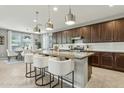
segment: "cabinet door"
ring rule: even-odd
[[[117,41],[124,42],[124,19],[119,19],[121,20],[116,20],[115,22],[115,26],[114,37],[114,41]]]
[[[61,32],[57,32],[57,44],[61,44],[62,43],[61,40],[62,36],[61,38]]]
[[[114,23],[116,22],[112,21],[110,22],[106,22],[101,24],[101,32],[100,33],[101,37],[101,41],[104,42],[112,42],[113,40],[113,35],[115,28],[114,30],[115,24]]]
[[[56,38],[56,33],[53,33],[52,38],[53,44],[56,44],[56,40],[57,36]]]
[[[124,54],[115,54],[115,62],[114,66],[116,70],[124,71]]]
[[[70,31],[66,31],[67,36],[66,34],[67,43],[69,44],[72,43],[72,39],[71,41],[72,36],[72,32],[69,30]]]
[[[95,54],[89,57],[89,61],[91,61],[92,65],[95,66],[100,66],[100,53],[95,53]]]
[[[66,31],[62,31],[62,35],[61,33],[62,37],[62,44],[66,44],[67,43],[66,40],[67,42],[66,38],[67,34]]]
[[[101,67],[109,68],[112,69],[113,67],[114,61],[114,57],[112,53],[101,53]]]
[[[75,28],[73,29],[72,30],[72,37],[80,37],[81,33],[80,35],[80,28]]]
[[[100,37],[101,25],[99,24],[94,24],[96,25],[92,25],[91,28],[91,42],[95,43],[96,42],[100,42]]]
[[[88,43],[91,42],[91,30],[90,26],[88,26],[80,28],[81,34],[82,37],[83,35],[84,39],[84,43]]]

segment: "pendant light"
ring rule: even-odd
[[[39,12],[38,11],[34,12],[36,13],[36,19],[33,21],[37,24],[36,25],[33,30],[35,32],[40,32],[40,30],[38,22],[38,16]]]
[[[53,30],[53,24],[51,20],[50,13],[50,6],[48,6],[48,17],[49,15],[48,22],[46,24],[46,30]]]
[[[70,25],[76,24],[75,23],[75,15],[73,15],[71,11],[71,7],[69,7],[69,12],[65,17],[65,24]]]

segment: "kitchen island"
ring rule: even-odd
[[[92,67],[88,65],[90,62],[88,62],[88,57],[94,54],[93,52],[81,52],[67,51],[50,51],[52,50],[48,51],[45,50],[41,52],[43,53],[41,54],[45,55],[58,57],[63,59],[63,58],[67,59],[71,59],[73,60],[75,64],[74,73],[75,73],[74,76],[74,83],[75,87],[77,87],[84,88],[86,85],[88,81],[89,75],[91,76],[91,73],[92,69],[88,67]],[[70,76],[66,76],[65,78],[67,79],[71,79],[71,74]]]

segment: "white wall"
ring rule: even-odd
[[[44,33],[43,35],[42,33],[42,49],[49,49],[49,34],[48,33]]]
[[[7,55],[6,51],[8,44],[8,34],[7,36],[8,32],[7,30],[0,29],[0,34],[2,37],[3,35],[5,39],[4,44],[5,45],[0,45],[0,58],[7,58]]]

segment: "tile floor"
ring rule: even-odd
[[[34,88],[39,87],[34,84],[34,78],[31,79],[25,78],[24,73],[25,75],[25,64],[21,62],[22,63],[14,64],[7,64],[2,60],[0,60],[0,87],[5,87],[9,88],[7,87],[16,88]],[[92,77],[88,83],[86,87],[89,88],[124,88],[124,74],[123,72],[119,72],[105,69],[97,68],[98,67],[93,67],[93,72]],[[66,84],[64,84],[64,87],[71,87]],[[48,87],[50,86],[46,86],[44,87]]]

